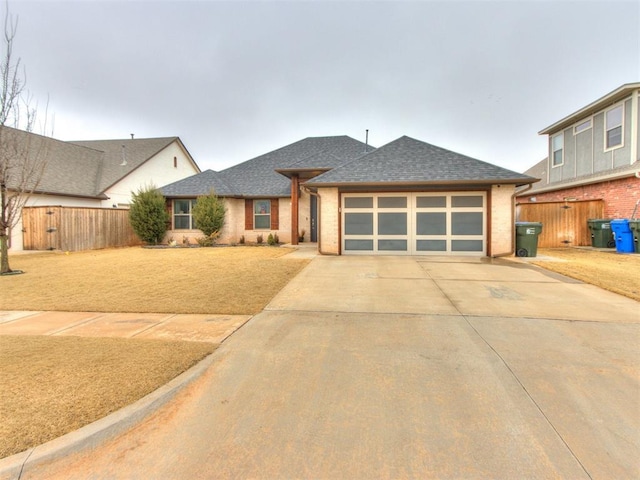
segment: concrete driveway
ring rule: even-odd
[[[174,400],[132,430],[107,443],[48,464],[25,469],[21,479],[64,478],[153,478],[157,479],[282,478],[370,479],[375,478],[617,478],[640,478],[640,311],[638,302],[515,261],[454,258],[381,257],[317,257],[262,312],[233,334],[214,354],[212,366]]]

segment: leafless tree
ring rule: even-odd
[[[0,264],[0,275],[12,273],[9,263],[8,250],[11,231],[19,222],[22,210],[32,194],[36,191],[41,180],[46,164],[45,143],[37,136],[26,132],[32,132],[36,122],[37,108],[33,106],[26,89],[26,82],[20,59],[14,58],[13,47],[17,29],[17,21],[12,18],[7,5],[4,22],[4,54],[0,60],[0,80],[1,84],[0,101]]]

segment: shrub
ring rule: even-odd
[[[239,244],[244,245],[245,243],[245,239],[244,235],[241,235],[239,240]]]
[[[137,236],[144,242],[148,244],[157,244],[161,241],[165,234],[170,220],[170,216],[165,207],[165,200],[161,193],[153,186],[143,187],[136,193],[132,191],[132,202],[129,213],[129,219],[132,227]]]
[[[280,243],[279,241],[279,237],[277,233],[275,233],[274,236],[274,242],[275,244],[279,244]]]
[[[198,197],[192,211],[195,227],[202,231],[205,237],[211,238],[215,240],[216,237],[211,237],[214,233],[217,234],[223,228],[225,217],[224,201],[215,195],[215,193],[212,189],[208,195]]]
[[[198,237],[196,240],[198,244],[202,247],[210,247],[214,245],[216,241],[220,234],[219,232],[213,232],[212,234],[208,236]]]
[[[274,246],[276,243],[274,236],[272,233],[270,233],[267,239],[267,244],[271,246]]]
[[[262,244],[264,240],[262,234],[259,234],[256,239],[256,243],[258,244]]]

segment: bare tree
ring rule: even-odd
[[[12,19],[7,5],[4,22],[4,54],[0,61],[0,80],[1,84],[0,101],[0,263],[0,275],[12,273],[9,263],[8,250],[11,231],[19,222],[23,208],[40,183],[46,164],[43,139],[27,132],[32,132],[36,121],[37,107],[33,107],[25,88],[26,84],[25,76],[22,72],[20,59],[14,59],[13,49],[17,28],[17,20]]]

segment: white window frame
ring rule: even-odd
[[[562,132],[552,136],[550,141],[551,159],[551,164],[552,168],[558,167],[564,165],[564,132]],[[554,143],[555,143],[555,139],[560,137],[562,142],[561,147],[556,149]],[[561,158],[559,163],[555,163],[555,153],[559,151],[561,152]]]
[[[590,118],[585,120],[584,120],[574,126],[574,134],[578,135],[577,134],[585,132],[590,129],[592,128],[592,119]]]
[[[198,199],[192,198],[182,198],[180,199],[173,199],[172,204],[172,220],[173,230],[181,230],[185,231],[190,230],[195,230],[196,228],[194,225],[192,214],[192,209]],[[176,227],[176,217],[189,217],[189,228],[185,229]],[[188,202],[189,208],[188,212],[184,212],[176,213],[176,202],[182,202]]]
[[[620,103],[604,111],[604,152],[609,151],[624,147],[624,128],[625,112],[624,103]],[[610,127],[607,122],[608,118],[608,114],[612,111],[620,108],[621,112],[621,116],[620,123],[614,126]],[[620,128],[620,143],[612,146],[608,146],[608,132],[616,128]]]

